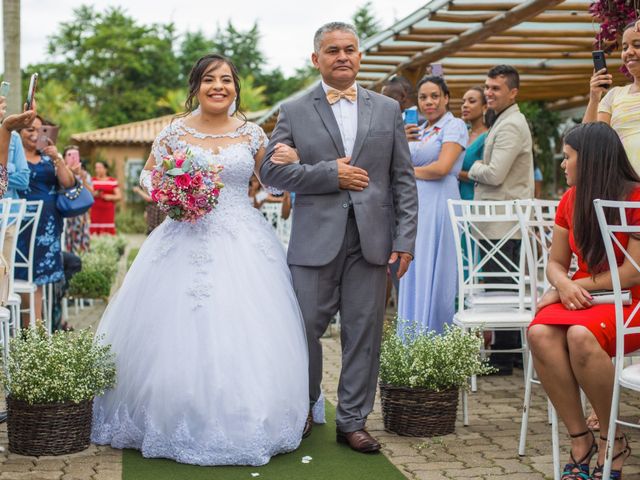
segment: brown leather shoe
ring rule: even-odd
[[[313,425],[313,417],[311,412],[310,411],[305,422],[304,428],[303,430],[302,437],[303,439],[308,437],[311,433]]]
[[[341,443],[348,444],[352,449],[361,453],[374,453],[380,451],[381,446],[365,429],[352,432],[343,432],[337,429],[336,442]]]

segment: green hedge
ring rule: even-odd
[[[126,246],[126,239],[121,236],[100,235],[91,238],[91,250],[81,255],[82,265],[82,270],[72,277],[69,287],[69,295],[84,298],[108,298],[117,273],[118,261],[123,254]]]

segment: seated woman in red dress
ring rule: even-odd
[[[611,277],[593,203],[595,199],[640,201],[640,179],[631,165],[617,134],[604,122],[581,124],[565,135],[563,168],[570,188],[564,195],[557,210],[551,251],[546,274],[553,288],[543,295],[538,305],[538,312],[527,333],[535,368],[545,390],[571,436],[571,461],[565,466],[562,479],[601,479],[605,453],[606,435],[608,428],[614,376],[614,370],[610,357],[615,354],[616,330],[614,304],[592,305],[590,291],[612,289]],[[637,271],[618,249],[617,253],[622,287],[631,289],[634,304],[625,308],[627,316],[640,299],[640,278]],[[593,434],[587,427],[582,412],[579,389],[584,391],[600,421],[600,438],[599,447]],[[630,452],[626,437],[616,433],[612,479],[620,479],[622,464]],[[617,237],[636,262],[640,262],[640,240],[620,233]],[[630,352],[640,348],[640,334],[628,337],[624,350]],[[572,254],[577,256],[579,269],[570,279],[568,275]],[[636,212],[628,218],[629,224],[640,225],[640,214]],[[594,472],[589,476],[590,461],[598,453]]]
[[[107,234],[116,235],[115,220],[115,204],[122,198],[118,183],[115,178],[108,176],[108,170],[106,165],[99,161],[95,163],[95,175],[92,179],[95,199],[94,203],[91,209],[91,215],[90,234]]]

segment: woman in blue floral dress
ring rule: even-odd
[[[33,259],[33,281],[38,287],[35,300],[35,311],[36,319],[42,319],[42,285],[58,282],[64,278],[61,249],[61,236],[63,225],[63,220],[56,207],[57,189],[62,188],[68,188],[74,185],[75,179],[73,174],[68,168],[54,145],[50,145],[41,150],[36,149],[36,145],[40,129],[43,123],[41,117],[36,117],[31,126],[21,130],[20,134],[30,170],[29,189],[19,192],[21,198],[28,200],[40,200],[44,203],[38,224]],[[18,238],[18,249],[25,253],[29,251],[29,243],[31,232],[30,228],[24,231]],[[15,279],[27,280],[27,268],[15,268]],[[23,298],[23,302],[28,303],[28,298]]]

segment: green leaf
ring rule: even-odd
[[[191,168],[192,162],[188,157],[183,163],[181,167],[181,168],[183,172],[188,172]]]
[[[181,175],[185,173],[182,168],[175,168],[171,169],[166,172],[168,175],[175,176]]]

